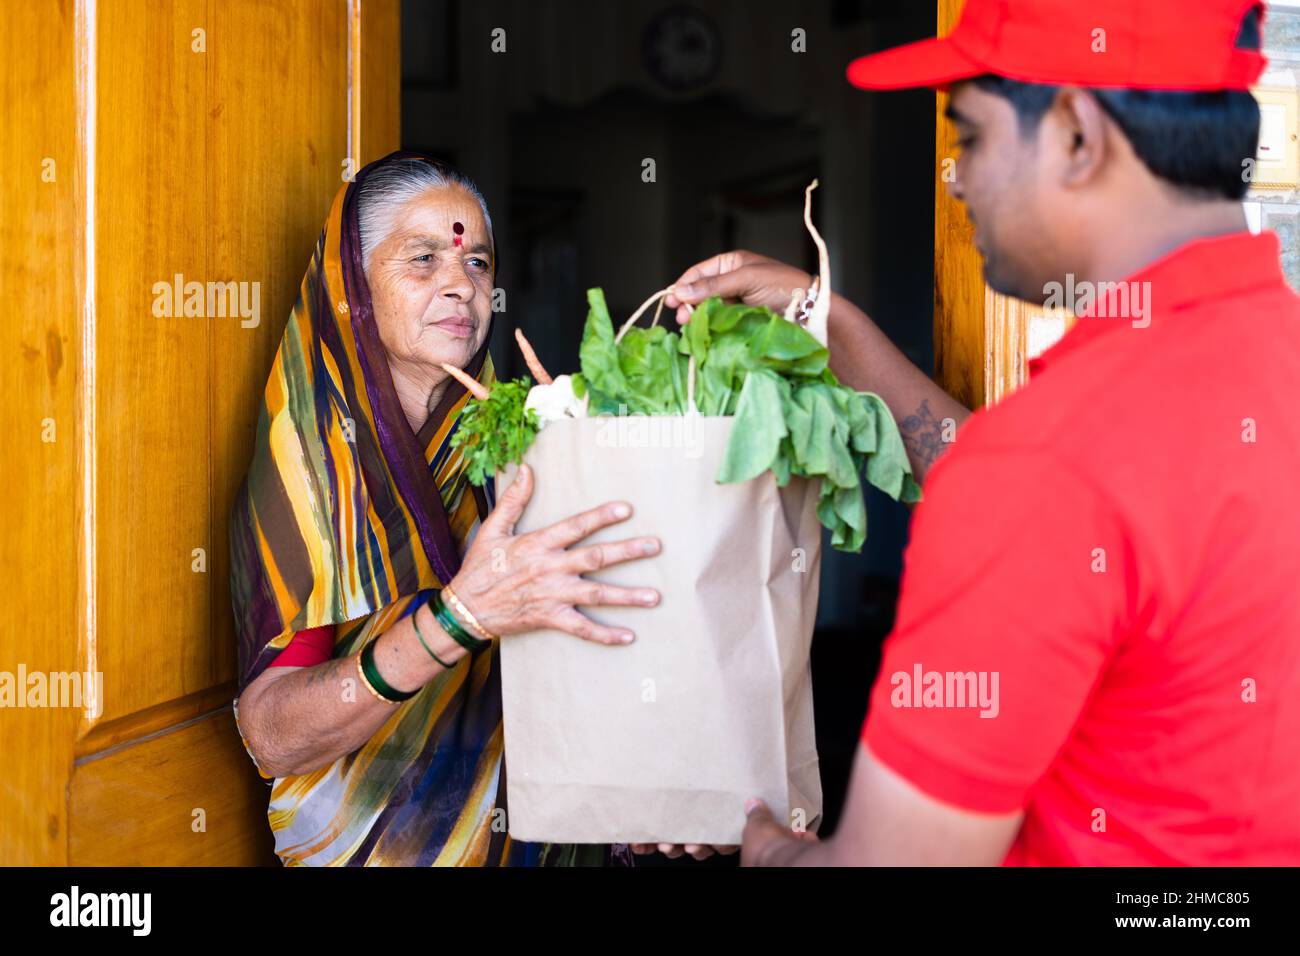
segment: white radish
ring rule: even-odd
[[[587,416],[589,396],[578,399],[574,393],[571,376],[563,374],[556,377],[553,382],[535,386],[529,390],[525,403],[525,410],[531,409],[536,412],[540,425],[544,426],[547,422],[562,420],[566,418],[583,418]]]
[[[804,216],[806,227],[811,234],[819,253],[819,275],[814,279],[810,294],[816,291],[816,298],[808,317],[806,328],[824,347],[828,341],[828,319],[830,307],[831,283],[829,256],[826,244],[812,222],[811,213],[811,193],[819,184],[815,178],[806,190]]]
[[[805,294],[805,290],[801,288],[796,288],[792,290],[791,299],[784,313],[785,321],[798,322],[798,315],[799,309]]]

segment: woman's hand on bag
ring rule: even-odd
[[[631,514],[630,504],[613,501],[536,531],[515,535],[514,528],[531,496],[534,485],[533,469],[521,464],[518,475],[480,527],[451,586],[481,625],[496,635],[509,635],[543,629],[560,630],[600,644],[626,644],[635,636],[625,629],[600,625],[577,610],[577,606],[655,606],[661,598],[655,589],[622,587],[586,579],[583,574],[657,554],[661,546],[658,538],[642,537],[607,543],[576,546],[597,531],[627,519]]]
[[[692,306],[715,295],[729,301],[739,301],[749,305],[765,306],[782,315],[790,302],[793,290],[797,288],[807,290],[812,280],[809,273],[788,264],[744,250],[720,253],[691,267],[674,283],[664,301],[666,306],[675,309],[678,323],[683,325],[689,319]]]

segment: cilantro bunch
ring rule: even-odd
[[[462,411],[450,444],[454,448],[462,448],[467,464],[467,477],[475,486],[482,486],[489,477],[508,464],[520,462],[540,428],[536,413],[531,409],[525,409],[525,403],[532,383],[526,376],[512,381],[495,383],[485,399],[471,399]]]
[[[832,534],[833,548],[859,552],[866,537],[866,514],[861,477],[895,499],[913,503],[921,498],[902,441],[889,409],[878,396],[843,386],[828,368],[828,351],[808,331],[768,309],[710,299],[698,305],[680,333],[661,326],[630,329],[618,342],[601,289],[588,291],[589,312],[580,349],[581,373],[573,376],[574,393],[588,398],[588,415],[623,414],[662,416],[687,414],[689,359],[696,359],[695,405],[701,415],[736,417],[716,480],[720,483],[744,482],[770,470],[781,487],[794,476],[820,480],[818,519]],[[480,485],[488,473],[520,460],[538,430],[535,414],[524,411],[527,379],[495,385],[488,399],[468,403],[452,445],[464,444],[471,461],[470,480]]]

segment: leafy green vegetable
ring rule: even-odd
[[[781,451],[782,442],[789,433],[784,414],[783,390],[788,393],[789,385],[773,373],[765,370],[754,370],[746,379],[741,389],[735,414],[736,422],[732,432],[734,436],[745,430],[744,440],[729,440],[716,479],[722,483],[744,482],[756,477],[771,468]]]
[[[520,462],[534,439],[540,427],[535,410],[524,408],[531,383],[527,376],[513,381],[495,383],[486,399],[470,399],[460,416],[451,443],[452,448],[462,448],[467,462],[467,478],[477,486],[483,485],[489,476],[502,469],[505,465]]]
[[[619,414],[618,402],[611,396],[625,395],[629,388],[620,363],[618,347],[614,340],[614,330],[601,289],[588,290],[589,312],[580,349],[580,360],[583,373],[575,378],[575,394],[585,387],[590,395],[589,415]]]
[[[701,415],[737,418],[715,480],[721,483],[744,482],[770,470],[782,487],[794,476],[820,480],[819,519],[831,532],[834,548],[859,551],[866,535],[866,512],[860,476],[895,499],[913,503],[920,499],[903,443],[889,410],[878,396],[844,387],[829,369],[827,350],[808,331],[766,308],[724,303],[716,297],[699,304],[681,333],[659,326],[629,329],[618,342],[601,289],[588,290],[589,311],[580,350],[582,372],[573,376],[574,395],[589,397],[588,415],[687,415],[689,361],[696,362],[695,407]],[[453,444],[465,444],[471,463],[470,479],[481,484],[487,474],[521,458],[539,427],[533,413],[523,418],[527,379],[495,386],[487,400],[468,404]]]

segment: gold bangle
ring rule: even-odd
[[[358,676],[362,684],[376,699],[388,704],[396,703],[381,695],[372,685],[366,677],[362,665],[360,652],[356,656]]]
[[[484,628],[448,585],[443,587],[442,592],[444,597],[469,625],[483,640],[490,641],[497,637]]]

